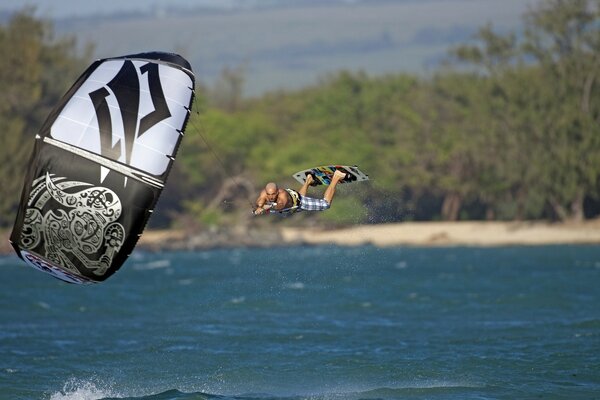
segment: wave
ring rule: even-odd
[[[465,382],[428,381],[409,383],[392,387],[367,388],[347,391],[342,390],[323,393],[310,393],[297,394],[289,393],[278,395],[260,393],[228,395],[212,394],[201,392],[186,392],[175,389],[168,390],[160,393],[137,396],[123,395],[113,388],[93,382],[86,382],[70,380],[61,391],[52,395],[49,400],[185,400],[327,400],[361,400],[376,399],[380,400],[404,398],[408,396],[427,398],[433,395],[450,394],[455,395],[483,387]]]
[[[171,263],[169,259],[160,259],[158,260],[150,261],[143,263],[137,263],[133,265],[133,269],[136,270],[140,271],[153,270],[167,268],[171,266]]]
[[[112,398],[124,398],[109,385],[107,385],[94,381],[84,381],[72,378],[67,381],[61,390],[50,395],[49,400],[102,400]]]
[[[301,290],[305,288],[305,284],[301,282],[293,282],[285,285],[285,288],[295,290]]]

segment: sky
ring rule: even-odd
[[[250,8],[281,3],[297,4],[302,3],[319,3],[314,0],[104,0],[100,1],[95,0],[2,0],[0,7],[0,12],[10,12],[21,9],[25,5],[32,5],[36,7],[40,15],[52,18],[64,18],[78,16],[103,15],[121,12],[142,11],[149,11],[173,7],[205,7],[225,10],[230,9]],[[362,1],[374,3],[379,0],[332,0],[341,4],[350,4]],[[397,0],[396,3],[427,3],[431,0]],[[510,0],[496,0],[497,5],[507,4],[510,8],[514,7],[515,2]],[[517,5],[517,9],[525,9],[527,5],[535,1],[529,0],[520,0],[521,6]],[[490,8],[490,15],[493,15],[494,8]],[[449,3],[455,0],[443,0]],[[479,0],[473,0],[474,4]]]
[[[501,32],[519,30],[522,14],[532,5],[541,0],[255,0],[0,0],[0,13],[10,13],[29,5],[35,6],[38,16],[54,20],[58,34],[74,35],[80,44],[94,43],[96,59],[155,50],[178,52],[189,60],[200,81],[209,85],[214,84],[224,69],[243,67],[245,76],[245,95],[256,96],[272,90],[298,88],[317,83],[319,79],[339,70],[362,71],[372,75],[395,73],[430,73],[446,57],[451,46],[464,43],[481,27],[490,21]],[[118,13],[144,12],[143,16],[119,18]],[[177,8],[187,10],[183,13],[169,11]]]
[[[2,0],[0,7],[0,11],[13,11],[21,9],[25,5],[33,5],[37,8],[39,15],[54,18],[64,18],[77,16],[102,15],[120,12],[141,11],[149,11],[157,8],[178,6],[185,7],[191,7],[204,6],[222,8],[229,8],[233,6],[235,2],[234,0],[104,0],[100,1],[96,0]]]
[[[93,15],[103,15],[121,12],[142,11],[150,11],[173,7],[189,8],[196,7],[204,7],[224,10],[246,8],[276,4],[283,0],[101,0],[1,0],[0,11],[12,11],[21,9],[25,4],[33,5],[37,8],[40,15],[55,18],[79,17]],[[355,0],[339,0],[340,3],[351,3]],[[298,3],[307,0],[293,0]]]

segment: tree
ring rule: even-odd
[[[583,202],[586,196],[598,196],[600,142],[598,128],[599,106],[594,88],[600,59],[599,2],[583,0],[552,0],[540,3],[525,15],[524,37],[519,43],[513,34],[506,36],[494,34],[489,26],[481,29],[478,35],[481,46],[461,46],[453,52],[460,60],[480,66],[494,88],[489,98],[496,106],[492,114],[499,124],[505,126],[508,140],[506,151],[511,156],[505,169],[510,188],[510,193],[517,205],[516,218],[530,216],[539,217],[545,204],[549,204],[559,219],[581,220],[583,216]]]
[[[560,219],[583,220],[583,203],[586,195],[598,195],[598,182],[600,175],[600,132],[597,117],[600,111],[599,96],[593,91],[600,64],[600,3],[596,0],[553,0],[542,4],[526,15],[526,36],[523,46],[524,53],[537,61],[548,83],[551,83],[551,96],[556,100],[553,107],[552,126],[547,130],[545,138],[550,145],[548,151],[553,162],[547,163],[552,175],[547,188],[550,203]]]
[[[50,23],[33,17],[33,9],[28,8],[13,15],[6,26],[0,26],[0,72],[0,130],[3,136],[3,144],[0,149],[0,227],[6,227],[12,224],[18,203],[26,167],[36,133],[50,109],[76,78],[88,57],[76,55],[74,38],[54,38],[53,29]]]

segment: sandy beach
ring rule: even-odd
[[[383,247],[401,245],[429,246],[450,245],[481,246],[528,245],[600,243],[600,223],[570,224],[554,224],[539,222],[421,222],[417,223],[400,223],[371,226],[359,226],[347,229],[327,231],[284,229],[282,233],[286,241],[292,242],[297,241],[311,244],[324,243],[333,243],[343,245],[353,245],[370,244]]]
[[[366,225],[331,230],[284,227],[277,232],[269,231],[269,237],[265,237],[264,232],[245,231],[236,233],[204,233],[193,234],[177,231],[151,231],[145,232],[138,245],[148,248],[159,249],[167,242],[171,248],[195,248],[243,245],[261,245],[261,237],[270,245],[275,244],[286,245],[307,244],[311,245],[330,244],[353,246],[369,244],[380,247],[408,245],[413,246],[486,246],[576,244],[600,244],[600,221],[596,220],[577,224],[569,224],[538,222],[415,222]]]
[[[139,248],[156,251],[162,250],[197,249],[242,246],[301,245],[333,244],[350,246],[371,245],[382,247],[407,245],[412,246],[490,246],[523,245],[584,244],[600,244],[600,219],[577,224],[538,222],[412,222],[357,226],[341,229],[313,229],[286,227],[266,232],[259,230],[222,231],[216,230],[197,232],[187,232],[180,230],[145,230],[138,244]],[[1,232],[2,240],[0,254],[9,254],[13,251],[8,241],[9,231]]]

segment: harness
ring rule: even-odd
[[[296,209],[300,207],[301,200],[301,196],[297,191],[287,188],[289,189],[285,189],[288,193],[292,199],[292,207],[289,207]]]
[[[296,191],[292,189],[285,189],[290,196],[292,200],[292,206],[281,210],[271,209],[271,212],[274,213],[282,214],[282,216],[286,216],[301,211],[300,204],[301,206],[301,200],[302,196]]]

